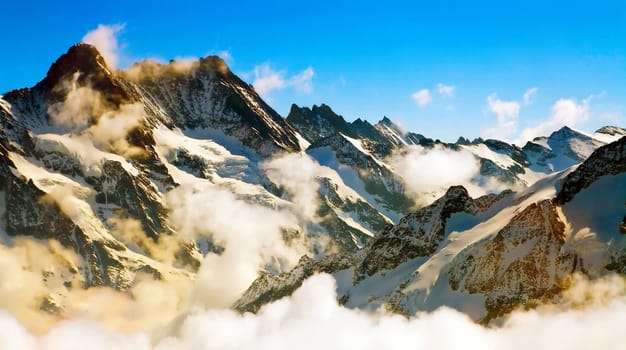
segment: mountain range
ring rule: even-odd
[[[0,233],[6,246],[16,239],[54,240],[80,257],[78,264],[61,259],[41,277],[48,290],[38,305],[49,313],[64,313],[64,299],[73,288],[105,286],[126,292],[139,276],[148,275],[159,281],[175,277],[193,280],[208,257],[225,257],[238,243],[227,233],[246,225],[258,225],[247,230],[262,237],[268,222],[276,222],[281,241],[290,252],[276,255],[266,241],[253,254],[254,278],[226,302],[237,310],[255,312],[265,304],[291,294],[308,277],[321,271],[335,276],[339,301],[349,308],[384,309],[406,315],[447,305],[485,323],[518,307],[551,300],[567,287],[573,272],[595,278],[612,271],[626,275],[626,129],[609,125],[589,134],[565,127],[520,146],[495,139],[460,139],[451,144],[403,129],[386,116],[376,124],[360,119],[349,122],[325,104],[305,108],[293,104],[286,119],[273,110],[252,87],[234,74],[220,57],[209,56],[190,63],[142,61],[122,71],[113,71],[94,47],[81,43],[72,47],[52,64],[45,77],[35,86],[6,92],[0,99]],[[262,213],[254,223],[246,223],[248,207]]]

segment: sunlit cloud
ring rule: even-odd
[[[113,69],[117,69],[120,58],[120,46],[118,40],[118,36],[125,26],[124,24],[119,24],[107,25],[99,24],[97,28],[89,32],[82,38],[82,42],[95,46],[104,58],[108,65]]]

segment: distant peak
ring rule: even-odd
[[[620,127],[614,126],[604,126],[595,131],[595,133],[600,133],[614,136],[619,135],[626,135],[626,129]]]
[[[318,106],[316,105],[313,106],[312,111],[317,113],[329,115],[333,115],[337,116],[337,114],[333,111],[331,107],[326,104],[323,103]]]
[[[351,124],[356,125],[366,125],[371,126],[371,125],[367,120],[360,118],[358,118],[351,123]]]
[[[298,104],[292,103],[292,105],[291,105],[289,114],[294,113],[300,110],[302,108],[297,105]]]
[[[463,145],[469,145],[471,143],[470,140],[462,136],[460,136],[456,142],[456,144]]]
[[[586,135],[582,133],[567,126],[563,126],[563,127],[556,131],[552,133],[549,137],[551,139],[565,139],[575,137],[587,137]]]
[[[393,125],[393,122],[386,116],[384,116],[382,120],[380,122],[381,124],[388,125],[388,126]]]
[[[557,131],[557,132],[562,133],[573,133],[576,131],[571,128],[567,126],[564,126],[558,130]]]

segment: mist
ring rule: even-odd
[[[498,192],[508,187],[501,184],[496,179],[484,179],[480,173],[480,161],[470,152],[464,149],[453,150],[437,145],[430,149],[421,146],[413,145],[404,150],[392,154],[388,162],[395,172],[402,177],[407,187],[408,192],[413,196],[420,205],[427,205],[444,194],[450,186],[461,185],[465,187],[471,196],[475,198],[490,192]]]

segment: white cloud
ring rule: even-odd
[[[531,140],[535,137],[540,136],[546,136],[552,132],[564,126],[574,127],[580,123],[587,121],[590,115],[590,103],[592,96],[590,96],[579,103],[574,99],[559,99],[552,107],[550,117],[537,125],[537,126],[527,128],[523,130],[517,143],[522,143]]]
[[[95,119],[103,112],[102,97],[100,93],[86,86],[79,86],[78,82],[79,74],[77,71],[71,78],[62,82],[62,87],[66,93],[64,101],[56,103],[48,107],[48,112],[51,117],[54,124],[66,127],[75,132],[80,132],[87,128],[89,123]]]
[[[193,295],[194,303],[207,307],[228,307],[241,295],[257,276],[258,272],[265,266],[273,266],[280,271],[282,267],[288,267],[295,263],[300,255],[286,246],[282,236],[282,229],[296,227],[296,218],[292,213],[273,209],[260,205],[249,203],[233,194],[230,190],[221,188],[206,182],[202,188],[192,184],[183,184],[166,194],[166,206],[169,210],[169,219],[184,239],[197,239],[203,237],[210,237],[215,245],[223,247],[224,251],[220,254],[210,252],[206,255],[198,272]]]
[[[431,102],[432,98],[431,94],[429,89],[422,89],[412,94],[411,97],[417,104],[418,106],[422,108],[429,104]]]
[[[533,103],[533,98],[536,94],[538,90],[538,88],[536,87],[532,87],[525,92],[523,96],[523,101],[524,105],[529,105]]]
[[[123,104],[119,106],[113,106],[107,103],[106,98],[98,91],[94,90],[89,86],[79,86],[78,81],[79,73],[77,72],[71,78],[63,82],[62,86],[66,93],[65,100],[49,106],[48,112],[54,125],[63,131],[70,131],[74,134],[86,133],[95,146],[103,150],[129,156],[138,154],[139,148],[131,146],[126,139],[127,134],[141,124],[145,118],[144,107],[140,104]],[[65,128],[70,130],[63,130]]]
[[[107,25],[99,24],[97,28],[89,32],[82,38],[82,42],[95,46],[104,58],[107,63],[112,69],[116,69],[119,62],[120,54],[120,49],[117,36],[124,27],[124,24],[119,24]]]
[[[296,208],[297,212],[305,218],[310,219],[316,217],[316,212],[319,206],[317,192],[319,188],[319,184],[316,179],[323,175],[323,169],[331,170],[320,165],[308,155],[303,153],[301,154],[294,153],[278,157],[262,163],[260,167],[267,175],[272,182],[284,188],[291,197],[290,200]]]
[[[623,326],[626,321],[626,303],[623,280],[619,277],[606,278],[594,283],[583,282],[582,286],[575,285],[573,293],[581,296],[565,302],[567,308],[543,307],[529,311],[517,311],[503,321],[502,326],[484,327],[476,323],[460,312],[444,307],[429,313],[425,312],[410,318],[378,312],[370,312],[345,308],[337,304],[336,285],[331,275],[321,274],[308,278],[292,296],[267,305],[256,314],[240,314],[231,310],[216,310],[196,309],[182,316],[173,327],[152,335],[144,331],[115,331],[97,322],[74,318],[58,324],[44,334],[30,333],[9,313],[0,311],[0,348],[9,350],[88,349],[188,350],[195,349],[305,349],[407,349],[407,344],[416,349],[512,349],[562,349],[577,350],[597,348],[610,350],[623,348]],[[158,313],[159,307],[151,309]]]
[[[456,88],[455,86],[443,84],[444,83],[439,83],[437,86],[437,90],[440,95],[448,97],[454,96],[454,95]]]
[[[253,85],[256,91],[264,98],[269,98],[272,91],[277,90],[281,90],[290,87],[301,93],[308,94],[312,93],[313,89],[312,79],[315,73],[313,67],[308,67],[300,73],[287,77],[285,71],[276,71],[266,62],[255,67],[253,71],[254,78]]]
[[[314,71],[312,67],[309,67],[300,73],[293,76],[289,79],[289,85],[294,87],[295,90],[301,93],[308,94],[312,93],[313,90],[312,79],[314,75]]]
[[[253,85],[256,91],[262,96],[267,97],[271,91],[284,88],[286,84],[284,77],[284,72],[275,71],[271,68],[269,64],[264,63],[255,67],[253,72],[255,79]]]
[[[480,164],[474,155],[466,150],[455,151],[438,146],[430,149],[419,146],[410,146],[394,154],[388,161],[395,172],[403,178],[408,190],[424,205],[428,204],[443,195],[450,186],[461,185],[467,189],[471,196],[476,197],[495,190],[501,190],[501,185],[494,180],[490,181],[478,181],[483,180],[480,176]],[[479,186],[479,182],[485,182]]]
[[[488,109],[496,115],[496,125],[483,129],[482,136],[487,138],[508,139],[517,131],[518,119],[521,106],[518,101],[506,101],[499,99],[495,93],[487,96]]]

